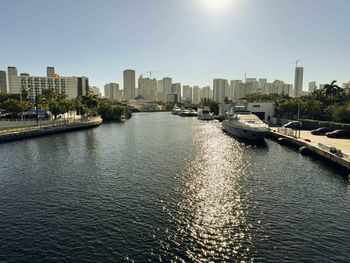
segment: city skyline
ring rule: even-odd
[[[159,79],[168,76],[183,84],[204,86],[211,85],[213,78],[242,79],[245,73],[250,77],[278,79],[293,83],[295,66],[291,62],[300,58],[299,66],[305,67],[303,89],[307,90],[307,82],[327,83],[335,79],[340,83],[348,82],[349,61],[350,55],[345,47],[349,37],[342,30],[349,21],[347,11],[350,5],[347,1],[287,1],[221,0],[215,5],[206,0],[178,1],[165,0],[160,4],[155,1],[107,1],[102,5],[95,1],[62,1],[53,5],[47,5],[44,1],[12,1],[4,2],[0,11],[0,21],[10,25],[2,30],[6,37],[0,45],[0,69],[5,69],[9,66],[16,65],[20,72],[27,72],[33,75],[43,75],[43,68],[51,64],[60,69],[59,75],[80,75],[89,76],[92,85],[102,89],[104,84],[112,82],[123,84],[123,70],[130,68],[136,70],[136,79],[140,75],[147,75],[147,70],[154,70],[152,77]],[[81,15],[77,15],[76,10],[80,10]]]

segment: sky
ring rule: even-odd
[[[268,78],[269,83],[276,79],[294,84],[294,60],[301,60],[299,65],[304,67],[304,89],[307,89],[308,82],[327,83],[335,79],[340,83],[350,81],[350,0],[102,0],[59,0],[55,1],[39,0],[0,0],[0,70],[6,70],[7,66],[16,66],[19,72],[26,72],[32,75],[46,76],[46,66],[54,66],[57,73],[63,76],[88,76],[91,86],[98,86],[102,91],[104,84],[112,82],[123,84],[122,71],[128,68],[135,69],[137,76],[142,75],[147,76],[147,70],[154,70],[152,77],[161,78],[167,76],[172,77],[174,82],[191,85],[212,86],[213,78],[244,79],[244,73],[247,77]]]

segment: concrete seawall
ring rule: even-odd
[[[295,137],[283,134],[277,130],[270,131],[268,138],[278,141],[280,144],[296,148],[303,154],[307,154],[315,156],[327,161],[346,171],[348,174],[350,171],[350,158],[349,154],[341,151],[343,150],[326,144],[310,140],[310,139],[305,140],[305,139]]]
[[[11,128],[4,129],[0,130],[0,143],[6,142],[28,138],[41,136],[69,131],[84,129],[100,126],[103,120],[99,117],[94,117],[88,119],[76,121],[77,120],[63,121],[56,121],[58,122],[53,121],[49,123],[34,125],[36,126],[30,126]]]

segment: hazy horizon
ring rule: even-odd
[[[131,1],[66,1],[48,2],[43,0],[25,1],[17,0],[7,1],[1,0],[0,21],[3,25],[0,46],[0,70],[7,70],[7,66],[16,66],[19,72],[26,72],[32,75],[46,75],[46,66],[54,66],[57,73],[63,76],[83,75],[89,77],[90,85],[99,87],[102,92],[104,83],[116,82],[123,86],[122,70],[129,68],[135,69],[137,78],[140,74],[147,75],[148,68],[157,71],[151,76],[159,79],[166,76],[172,77],[174,82],[191,85],[212,86],[212,78],[242,79],[247,72],[247,77],[266,78],[271,82],[276,78],[294,84],[294,60],[301,59],[300,66],[304,67],[304,91],[310,81],[324,83],[336,80],[340,83],[350,81],[349,70],[350,55],[346,48],[350,37],[345,30],[349,24],[350,2],[345,0],[331,1],[327,0],[309,1],[296,0],[292,1],[256,0],[169,0],[157,1],[153,0]]]

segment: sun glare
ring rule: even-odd
[[[231,7],[234,1],[235,0],[198,0],[202,7],[206,9],[207,11],[215,13],[222,12],[226,11],[229,7]]]

